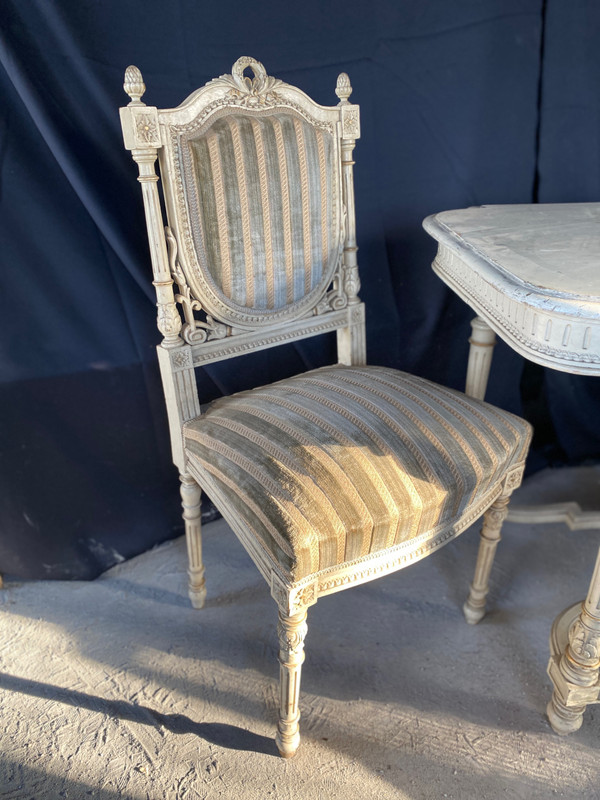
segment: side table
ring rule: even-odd
[[[547,367],[572,373],[600,376],[600,203],[486,206],[444,212],[426,218],[423,228],[440,244],[432,268],[478,315],[473,321],[465,393],[484,399],[496,333],[524,357]],[[560,613],[552,626],[548,672],[555,688],[547,710],[550,723],[557,733],[565,734],[580,728],[586,706],[600,701],[600,549],[586,599]],[[508,516],[514,522],[564,521],[573,529],[600,528],[600,512],[583,513],[575,502],[518,509]]]

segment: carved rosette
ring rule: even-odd
[[[125,108],[131,119],[131,126],[128,133],[129,141],[128,146],[132,148],[160,148],[162,144],[160,134],[157,108],[148,106],[140,102],[138,105],[130,104]]]
[[[271,574],[271,595],[275,600],[282,614],[287,615],[294,615],[299,613],[306,609],[307,607],[316,603],[318,598],[318,585],[316,581],[297,588],[290,588],[274,573]]]
[[[171,356],[171,360],[172,364],[175,369],[184,369],[189,368],[193,366],[191,353],[188,348],[172,352]]]
[[[158,121],[156,115],[151,113],[145,114],[135,114],[135,130],[136,136],[139,142],[154,146],[158,143],[160,146],[160,139],[158,129]]]
[[[364,305],[361,304],[353,308],[350,313],[350,323],[355,324],[364,322],[365,318]]]
[[[360,137],[360,127],[359,106],[348,104],[341,107],[342,127],[342,138],[356,139]]]
[[[316,584],[311,584],[303,589],[297,596],[297,603],[304,605],[308,605],[314,603],[316,600]]]
[[[520,486],[522,482],[524,470],[523,465],[517,469],[510,472],[505,478],[503,494],[510,494]]]

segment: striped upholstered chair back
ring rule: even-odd
[[[197,204],[198,214],[192,221],[199,264],[217,291],[235,306],[263,311],[281,310],[318,291],[325,276],[330,274],[340,255],[340,200],[338,191],[339,147],[336,133],[292,110],[264,114],[236,113],[218,117],[189,138],[184,153],[184,185],[188,203]]]
[[[344,179],[343,162],[346,153],[347,170],[351,170],[350,152],[359,133],[358,107],[348,102],[351,89],[346,75],[339,76],[337,91],[341,103],[329,108],[317,104],[300,90],[266,74],[263,65],[246,56],[235,63],[231,72],[206,84],[175,109],[160,110],[143,105],[140,98],[145,88],[138,70],[129,67],[127,82],[132,102],[122,113],[126,144],[135,154],[152,145],[158,153],[169,226],[167,232],[170,262],[163,271],[177,283],[186,318],[181,335],[192,345],[234,333],[289,323],[316,310],[320,314],[358,304],[354,233],[351,173]],[[347,315],[337,320],[335,327],[347,326]]]

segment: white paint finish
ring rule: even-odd
[[[239,800],[349,800],[416,800],[420,798],[482,800],[505,798],[580,800],[595,797],[598,787],[598,725],[587,716],[577,736],[556,737],[545,723],[547,638],[555,605],[565,606],[581,596],[579,573],[593,564],[595,543],[590,536],[578,538],[577,548],[561,526],[549,526],[541,548],[539,528],[506,524],[492,579],[493,613],[475,629],[465,624],[458,603],[460,587],[468,583],[477,548],[476,527],[415,567],[319,603],[311,612],[300,697],[303,744],[291,763],[277,758],[272,736],[278,705],[276,615],[268,589],[223,519],[203,526],[209,600],[201,613],[186,607],[186,545],[183,536],[115,567],[94,581],[31,581],[10,584],[0,593],[3,727],[0,790],[7,798],[70,799],[117,800],[172,800],[203,797]],[[586,486],[585,475],[566,469],[526,481],[522,489],[529,501],[541,502],[569,479],[576,488]],[[539,488],[535,497],[528,496],[529,484]]]
[[[465,391],[467,395],[483,400],[485,396],[495,342],[495,334],[483,319],[476,317],[471,321],[472,334],[469,340],[470,346]]]
[[[563,611],[554,621],[550,639],[550,659],[548,665],[548,672],[554,687],[552,697],[547,707],[547,715],[553,730],[562,735],[576,731],[581,727],[586,706],[600,702],[600,553],[599,549],[593,574],[585,601]]]
[[[205,580],[204,575],[205,571],[202,556],[201,521],[201,491],[197,483],[190,474],[180,474],[181,485],[180,489],[185,527],[186,540],[188,557],[188,592],[192,606],[199,609],[204,606],[206,595]]]
[[[434,271],[520,354],[545,366],[576,374],[600,374],[600,204],[557,204],[534,206],[485,206],[445,212],[428,217],[423,223],[426,230],[440,245],[433,265]]]
[[[342,276],[342,247],[347,247],[349,232],[353,225],[353,209],[347,193],[348,178],[345,171],[343,188],[341,149],[357,138],[345,140],[341,107],[321,107],[298,89],[265,74],[263,65],[245,56],[232,67],[232,75],[220,76],[195,92],[176,109],[158,110],[162,145],[159,151],[162,181],[169,225],[178,244],[178,258],[187,283],[207,314],[222,322],[248,330],[278,326],[300,318],[318,304],[334,276]],[[194,238],[199,211],[193,207],[199,202],[193,189],[195,182],[188,152],[188,140],[202,134],[216,119],[228,114],[261,114],[276,110],[297,115],[333,137],[334,158],[337,168],[331,177],[332,183],[331,204],[339,245],[337,261],[332,260],[319,285],[297,302],[278,309],[242,309],[216,290],[215,283],[199,255]],[[238,77],[242,60],[256,74],[252,86]],[[358,106],[344,102],[358,114]],[[344,205],[348,213],[344,220]]]
[[[511,281],[517,280],[525,289],[539,293],[541,297],[556,296],[558,300],[569,298],[579,301],[600,303],[600,203],[576,203],[572,204],[506,205],[488,205],[444,212],[435,215],[433,223],[453,237],[463,246],[493,265]],[[600,309],[596,304],[595,315],[600,314]]]
[[[511,522],[516,522],[526,524],[543,524],[553,522],[561,522],[567,525],[570,530],[575,531],[600,529],[600,511],[584,511],[575,501],[568,501],[561,503],[553,503],[537,506],[527,506],[526,508],[512,507],[508,516]]]
[[[480,542],[474,578],[470,588],[470,593],[463,607],[466,620],[471,624],[475,624],[481,620],[485,614],[485,604],[487,595],[489,591],[489,579],[496,549],[501,537],[501,530],[508,511],[509,496],[499,498],[485,513],[483,519],[483,524],[480,535]]]
[[[432,269],[465,301],[477,311],[469,358],[468,387],[472,395],[484,398],[491,354],[482,368],[482,341],[488,326],[524,356],[542,365],[572,373],[600,376],[600,204],[576,204],[485,206],[444,212],[427,218],[423,226],[440,245]],[[555,688],[546,712],[553,729],[562,735],[579,729],[587,704],[600,702],[600,549],[588,593],[579,613],[568,608],[555,619],[551,637],[551,656],[547,670]],[[511,521],[544,523],[565,521],[572,530],[600,527],[600,512],[584,513],[575,501],[541,507],[520,508],[510,515]],[[482,592],[475,581],[465,608],[468,621],[477,622]],[[524,310],[519,320],[518,307]]]
[[[129,67],[124,85],[133,101],[121,112],[125,144],[139,166],[158,306],[158,326],[164,337],[158,352],[168,413],[174,463],[179,467],[189,561],[189,594],[194,606],[202,607],[205,596],[200,520],[200,468],[189,462],[183,445],[182,425],[200,414],[194,367],[328,331],[337,331],[338,361],[346,365],[363,365],[366,361],[365,316],[359,293],[353,176],[353,150],[360,131],[359,108],[348,101],[352,88],[345,72],[337,79],[338,106],[328,108],[317,105],[299,90],[267,75],[262,64],[244,56],[232,67],[232,74],[216,79],[192,94],[179,108],[163,110],[145,106],[140,99],[145,89],[140,71]],[[193,205],[182,188],[181,142],[205,129],[215,118],[242,112],[266,114],[288,110],[318,127],[327,128],[334,135],[337,163],[330,202],[338,207],[339,257],[318,289],[288,307],[270,312],[236,307],[216,294],[208,275],[200,269],[193,239]],[[268,583],[280,611],[280,712],[276,742],[283,757],[293,756],[299,744],[299,693],[306,611],[318,598],[383,576],[418,561],[454,539],[494,503],[505,506],[512,491],[521,483],[523,463],[511,463],[475,506],[460,502],[456,517],[416,538],[349,562],[343,561],[294,583],[263,542],[233,511],[219,484],[209,474],[201,477],[204,486]],[[484,570],[479,563],[476,584],[481,594],[476,609],[481,618],[493,552],[487,549]],[[158,155],[169,225],[165,227],[159,200],[154,165]],[[248,66],[255,73],[252,82],[242,75]]]

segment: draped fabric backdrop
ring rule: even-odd
[[[420,226],[429,213],[476,204],[599,200],[600,7],[589,0],[446,0],[375,0],[369,3],[307,0],[300,6],[272,0],[262,3],[142,0],[90,2],[4,0],[0,5],[1,232],[2,286],[0,571],[21,577],[90,578],[117,562],[181,532],[177,474],[171,464],[166,421],[154,351],[158,336],[141,197],[134,164],[123,149],[117,109],[128,101],[122,89],[124,67],[133,62],[144,72],[147,104],[171,108],[209,79],[226,72],[241,54],[262,60],[269,73],[298,86],[322,104],[334,104],[336,75],[348,71],[362,115],[362,137],[355,150],[359,254],[370,363],[395,366],[461,389],[464,383],[471,312],[429,269],[435,248]],[[544,371],[498,344],[487,399],[531,418],[538,430],[530,468],[596,458],[600,455],[600,381]],[[207,368],[199,374],[201,401],[330,362],[334,357],[332,339],[315,339]]]

